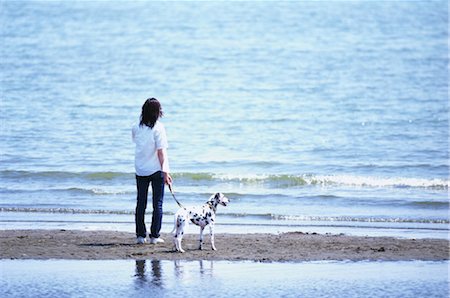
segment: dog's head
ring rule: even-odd
[[[224,194],[220,193],[217,193],[211,196],[209,201],[211,201],[213,202],[215,206],[219,204],[225,206],[227,206],[228,205],[230,201]]]

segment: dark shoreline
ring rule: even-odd
[[[219,260],[242,261],[284,262],[319,261],[323,260],[378,261],[405,261],[409,260],[442,261],[450,259],[450,241],[443,239],[401,239],[389,237],[361,237],[341,235],[306,234],[299,232],[284,233],[276,235],[270,234],[216,234],[216,240],[217,251],[212,251],[209,244],[209,237],[205,237],[204,250],[197,250],[197,235],[188,233],[182,243],[186,253],[173,252],[171,235],[167,234],[161,235],[166,243],[155,245],[150,244],[140,245],[135,244],[134,234],[123,232],[98,231],[54,230],[1,230],[0,235],[0,259],[68,259],[91,260],[140,259],[169,260]]]

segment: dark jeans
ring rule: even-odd
[[[135,217],[136,229],[136,237],[146,237],[147,232],[144,220],[145,220],[145,213],[147,205],[148,191],[151,182],[152,188],[153,211],[151,228],[150,237],[157,238],[160,236],[161,224],[162,223],[164,190],[164,179],[163,172],[159,171],[149,176],[140,176],[136,175],[137,195],[137,201]]]

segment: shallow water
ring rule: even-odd
[[[448,226],[443,224],[418,223],[414,224],[408,223],[396,223],[394,228],[390,222],[382,223],[375,223],[369,222],[363,223],[347,222],[319,222],[283,220],[262,222],[259,218],[233,216],[229,217],[219,214],[216,220],[215,233],[270,233],[275,234],[294,231],[341,234],[357,236],[386,236],[402,238],[432,238],[449,239]],[[113,217],[109,214],[70,214],[25,212],[27,213],[5,212],[0,221],[0,229],[19,229],[23,230],[36,228],[41,229],[89,230],[103,230],[120,231],[134,233],[134,215],[117,215]],[[163,217],[162,233],[170,233],[174,225],[173,215]],[[186,233],[198,234],[199,228],[191,224],[186,229]],[[147,217],[151,219],[151,213]]]
[[[86,228],[122,225],[124,215],[130,224],[135,203],[135,183],[133,175],[133,146],[130,136],[131,124],[137,120],[142,102],[152,95],[161,100],[165,113],[163,120],[169,137],[169,152],[177,195],[185,205],[202,204],[214,192],[222,191],[233,200],[229,207],[219,210],[228,226],[237,222],[247,231],[259,223],[259,231],[276,230],[283,226],[304,230],[336,229],[351,234],[379,234],[410,237],[446,235],[449,229],[448,46],[448,1],[325,1],[234,2],[2,1],[0,5],[1,33],[1,103],[0,224],[2,228],[57,226]],[[176,204],[167,196],[165,206],[167,223],[176,209]]]
[[[152,260],[122,261],[86,261],[52,260],[46,261],[24,260],[2,260],[0,287],[3,297],[136,297],[145,295],[155,297],[275,297],[448,297],[448,262],[423,262],[419,261],[401,262],[326,262],[280,263],[233,262],[221,261],[156,261]]]

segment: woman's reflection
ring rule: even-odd
[[[161,261],[157,260],[151,260],[151,272],[149,273],[151,277],[151,281],[150,279],[151,284],[157,287],[163,287],[162,273],[161,266]],[[146,260],[136,260],[136,271],[135,278],[136,276],[136,281],[141,287],[145,285],[148,281],[148,279],[146,269]]]

